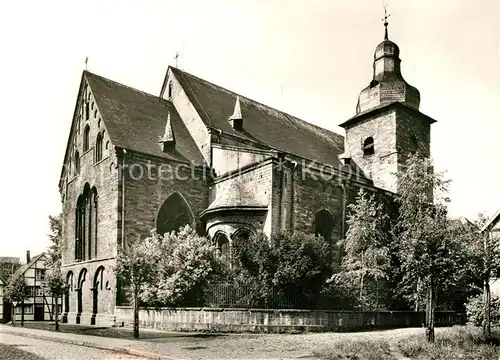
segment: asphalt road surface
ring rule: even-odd
[[[0,360],[64,360],[68,359],[73,360],[121,360],[140,359],[137,357],[124,354],[120,354],[109,351],[80,346],[30,338],[0,333]]]

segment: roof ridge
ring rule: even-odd
[[[122,83],[111,79],[91,72],[87,70],[84,70],[84,74],[88,74],[95,77],[99,78],[104,81],[110,82],[114,84],[130,90],[144,94],[144,95],[158,99],[160,101],[164,101],[170,103],[171,103],[171,101],[158,96],[143,90],[138,89],[128,85]]]
[[[192,74],[178,68],[171,66],[172,69],[181,73],[187,75],[204,82],[211,86],[212,86],[228,93],[234,96],[238,96],[242,99],[252,102],[261,106],[268,109],[273,110],[284,115],[284,117],[291,117],[298,120],[303,123],[317,128],[318,129],[326,131],[334,135],[343,137],[343,136],[333,131],[320,126],[316,125],[301,118],[284,111],[278,109],[265,104],[259,101],[250,98],[244,95],[240,94],[221,86]]]

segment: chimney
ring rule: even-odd
[[[26,252],[26,263],[28,264],[31,260],[30,256],[30,252],[28,249]]]

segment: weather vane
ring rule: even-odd
[[[174,55],[175,63],[175,67],[178,68],[178,59],[180,55],[179,52],[176,52],[175,57]]]
[[[388,18],[392,15],[388,14],[387,7],[388,5],[384,3],[383,2],[385,17],[381,20],[384,21],[385,31],[385,40],[388,40]]]

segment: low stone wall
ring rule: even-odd
[[[141,327],[180,331],[208,331],[231,332],[280,332],[303,331],[348,331],[405,327],[421,327],[425,320],[425,312],[373,312],[339,311],[302,310],[280,309],[275,310],[261,309],[231,309],[209,308],[167,308],[155,309],[140,309],[139,319]],[[436,312],[435,326],[447,326],[465,324],[465,315],[452,312]],[[117,306],[115,310],[116,326],[133,326],[133,308],[126,306]]]

